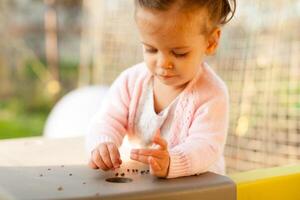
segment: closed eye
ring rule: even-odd
[[[157,51],[157,49],[154,49],[150,48],[152,49],[146,48],[145,51],[149,53],[156,53]]]
[[[182,52],[179,53],[174,51],[170,52],[176,57],[185,57],[190,53],[188,52],[180,53]],[[146,47],[145,49],[144,47],[145,52],[153,54],[158,52],[158,49]]]
[[[180,53],[172,52],[175,57],[186,57],[188,54],[188,52],[184,53]]]

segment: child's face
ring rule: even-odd
[[[177,11],[155,11],[142,8],[138,8],[136,15],[136,20],[141,39],[143,44],[144,54],[144,59],[148,67],[153,74],[155,78],[165,85],[176,87],[184,87],[196,74],[199,69],[205,55],[208,55],[214,53],[220,34],[220,30],[215,31],[210,37],[204,34],[207,26],[209,26],[206,11],[201,11],[196,14],[189,14],[191,15],[182,14]]]

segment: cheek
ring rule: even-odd
[[[194,72],[194,66],[189,64],[190,65],[185,64],[187,65],[183,65],[180,69],[180,73],[182,77],[182,78],[187,79],[189,79],[192,75]]]
[[[187,79],[191,79],[196,73],[199,66],[201,62],[201,59],[193,57],[195,58],[193,59],[183,59],[185,60],[177,64],[181,67],[178,67],[177,70],[181,75],[182,78]]]
[[[152,57],[144,53],[144,60],[149,70],[153,73],[154,73],[155,69],[155,59]]]

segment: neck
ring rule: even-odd
[[[161,82],[161,81],[154,77],[154,83],[153,81],[154,87],[155,88],[157,88],[158,87],[162,89],[162,90],[171,91],[176,91],[180,92],[184,90],[190,81],[181,85],[174,86],[166,85],[162,83]]]

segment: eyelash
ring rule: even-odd
[[[172,54],[176,57],[185,57],[189,54],[188,53],[176,54],[178,53],[172,52]],[[155,53],[158,51],[155,49],[146,49],[145,51],[148,53]]]

